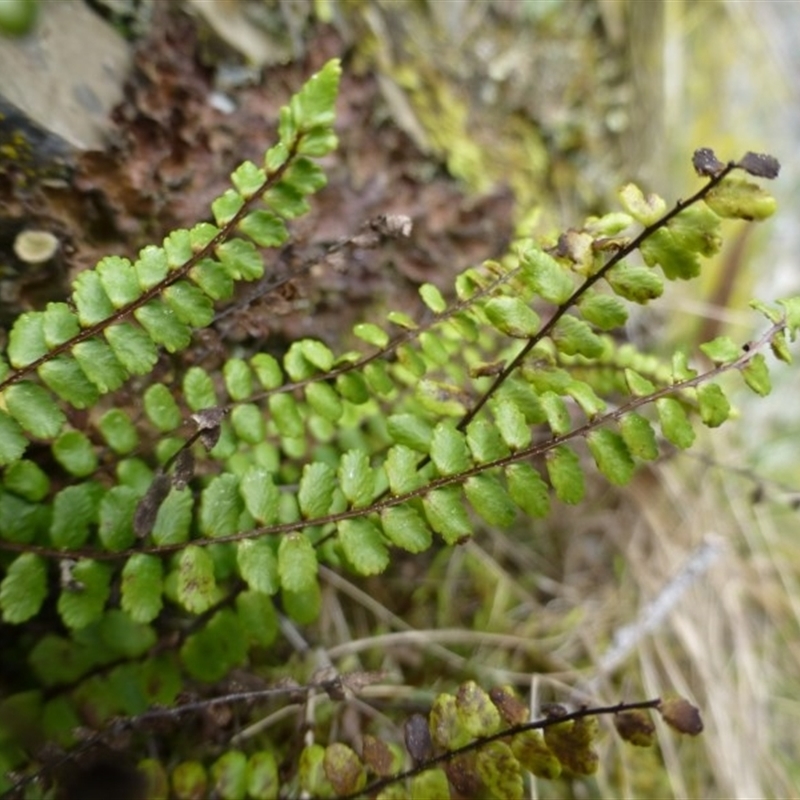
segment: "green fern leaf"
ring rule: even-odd
[[[264,467],[253,465],[248,468],[242,476],[239,488],[248,511],[260,524],[269,525],[275,522],[278,517],[280,498],[280,492],[273,482],[270,472]]]
[[[632,369],[626,368],[624,372],[625,380],[631,395],[635,397],[645,397],[651,395],[656,391],[656,387],[651,381]]]
[[[658,456],[658,446],[656,436],[652,426],[648,420],[634,411],[625,415],[619,422],[619,429],[626,446],[632,455],[643,460],[655,460]]]
[[[234,281],[226,269],[217,261],[206,258],[201,260],[190,269],[188,276],[204,293],[213,300],[220,300],[229,298],[233,294]]]
[[[689,366],[689,357],[684,349],[678,348],[672,355],[672,379],[674,383],[679,383],[682,381],[687,381],[697,377],[697,370]]]
[[[477,513],[489,524],[503,528],[510,526],[515,520],[517,512],[517,507],[496,475],[485,472],[468,478],[464,485],[464,491],[468,500]]]
[[[307,537],[299,533],[293,532],[281,537],[278,552],[278,572],[282,589],[294,592],[304,592],[317,583],[317,558],[315,550]]]
[[[290,157],[289,143],[296,139],[297,135],[297,130],[291,118],[291,113],[288,107],[282,107],[279,111],[279,141],[265,152],[264,163],[266,168],[269,173],[274,173],[281,169]]]
[[[408,413],[391,415],[387,420],[387,429],[394,442],[427,454],[433,434],[433,430],[428,422],[418,415]]]
[[[224,193],[212,202],[211,207],[212,213],[218,226],[224,226],[231,222],[244,205],[245,200],[239,193],[232,189],[227,189]]]
[[[436,768],[424,771],[421,775],[416,775],[410,782],[409,796],[415,798],[451,798],[450,787],[446,773],[442,769]]]
[[[704,196],[704,201],[713,212],[722,218],[732,218],[748,220],[763,220],[773,215],[777,207],[775,198],[758,185],[745,179],[728,176]]]
[[[115,256],[102,258],[95,267],[96,272],[103,290],[115,308],[120,308],[134,302],[141,296],[142,290],[135,269],[128,259]]]
[[[182,389],[187,404],[192,411],[199,411],[215,407],[218,404],[213,381],[206,371],[199,367],[193,366],[188,369],[184,377]]]
[[[5,471],[3,478],[4,488],[13,493],[32,502],[41,502],[50,492],[50,480],[45,472],[34,461],[20,460],[10,465]]]
[[[589,449],[600,472],[613,484],[623,486],[630,482],[635,468],[635,464],[628,449],[623,437],[616,433],[605,428],[600,428],[590,432],[586,438]]]
[[[132,545],[135,539],[133,527],[133,518],[139,498],[138,494],[130,487],[122,486],[113,486],[102,498],[99,506],[98,535],[105,548],[112,551],[124,550]]]
[[[205,222],[201,222],[192,227],[189,232],[189,243],[193,257],[208,247],[212,242],[220,233],[220,229],[211,223]]]
[[[272,419],[281,435],[290,438],[301,438],[304,433],[304,425],[295,401],[289,394],[277,394],[269,397],[268,406]]]
[[[21,381],[5,389],[3,396],[7,411],[19,424],[23,428],[34,437],[44,439],[52,439],[57,436],[65,421],[65,415],[56,404],[49,393],[42,387],[29,381]]]
[[[156,545],[163,546],[182,543],[188,540],[192,521],[192,513],[194,502],[191,491],[180,490],[173,488],[159,507],[150,535]]]
[[[169,306],[159,300],[153,300],[134,310],[134,316],[155,343],[163,345],[170,352],[178,352],[186,348],[191,340],[191,330],[186,324],[182,322]]]
[[[443,314],[447,309],[447,303],[439,289],[431,283],[423,283],[418,290],[421,298],[427,307],[436,314]]]
[[[253,374],[247,362],[242,359],[232,358],[227,361],[223,367],[223,375],[228,393],[234,401],[243,401],[250,397],[253,392]]]
[[[100,619],[110,591],[111,570],[109,566],[89,559],[82,559],[71,568],[70,583],[63,586],[57,605],[58,611],[65,625],[70,628],[80,629]]]
[[[157,617],[162,607],[163,576],[161,562],[157,556],[138,553],[131,556],[126,563],[122,571],[121,590],[121,608],[128,613],[133,620],[142,623],[148,623]]]
[[[304,389],[306,399],[309,405],[315,412],[328,421],[334,423],[340,419],[344,410],[342,402],[338,394],[328,383],[322,382],[315,382],[307,385]]]
[[[266,437],[266,423],[261,409],[256,404],[244,404],[235,407],[231,413],[231,424],[236,435],[241,441],[254,445],[261,443]]]
[[[383,361],[372,361],[365,366],[363,371],[368,386],[375,394],[383,397],[387,397],[391,396],[395,389],[394,381],[388,371],[387,366]]]
[[[460,719],[461,726],[466,730],[471,738],[475,739],[490,736],[498,731],[501,726],[501,717],[499,712],[488,693],[473,681],[467,681],[459,686],[455,696],[457,713]]]
[[[312,797],[331,798],[336,796],[336,792],[325,773],[324,766],[325,748],[318,744],[309,744],[304,747],[300,755],[298,766],[298,780],[304,793]]]
[[[531,338],[538,332],[540,325],[540,320],[537,314],[519,297],[504,296],[492,298],[484,305],[484,310],[491,324],[503,334],[516,338]]]
[[[159,431],[166,432],[173,430],[181,425],[182,419],[180,410],[169,389],[162,384],[153,384],[144,392],[143,403],[145,412],[150,420]]]
[[[22,543],[29,543],[47,531],[50,524],[50,510],[45,506],[29,502],[8,492],[0,492],[0,532],[7,541]]]
[[[149,244],[139,252],[139,256],[133,266],[142,291],[148,291],[162,282],[167,276],[169,268],[165,251],[161,248]]]
[[[697,387],[697,397],[702,421],[707,426],[713,428],[719,426],[729,419],[731,412],[730,404],[720,386],[715,383],[704,383]]]
[[[381,350],[389,344],[389,334],[384,330],[371,322],[360,322],[353,326],[353,334],[366,343],[373,345]]]
[[[242,624],[237,614],[227,608],[216,612],[206,626],[196,633],[189,635],[180,650],[181,659],[188,673],[196,679],[210,683],[221,680],[230,670],[243,662],[247,652],[247,641]]]
[[[510,455],[510,449],[500,434],[498,425],[493,424],[488,420],[479,418],[471,421],[468,425],[466,431],[466,440],[473,457],[477,463],[484,463],[494,461]],[[508,405],[514,408],[518,408],[514,403],[508,402]]]
[[[32,553],[22,553],[10,564],[0,586],[0,607],[4,621],[11,624],[19,624],[29,619],[37,614],[47,594],[47,579],[46,562],[39,556]]]
[[[428,523],[434,531],[441,535],[447,544],[455,544],[472,535],[472,525],[462,503],[462,491],[454,486],[428,492],[423,499],[423,506]]]
[[[664,290],[664,283],[652,270],[645,267],[633,267],[624,263],[619,263],[605,273],[604,277],[615,294],[627,300],[642,305],[661,296]]]
[[[309,624],[318,618],[321,608],[322,597],[319,582],[315,581],[302,590],[296,591],[285,588],[281,589],[281,603],[285,612],[292,620],[301,625]]]
[[[392,323],[404,329],[413,331],[418,329],[419,327],[418,323],[406,313],[398,311],[391,311],[387,313],[387,320]]]
[[[336,472],[327,464],[319,462],[305,465],[300,482],[297,495],[300,508],[305,518],[312,519],[324,516],[330,512],[333,495],[336,484]]]
[[[276,639],[279,629],[279,622],[272,599],[267,594],[256,591],[246,590],[240,593],[236,599],[237,614],[241,622],[247,642],[252,646],[267,647]]]
[[[442,366],[448,363],[451,358],[451,352],[446,346],[442,336],[430,331],[423,331],[419,336],[419,343],[425,356],[431,363]],[[398,349],[398,359],[407,365],[418,378],[426,373],[425,360],[415,351],[408,347]],[[403,354],[408,354],[408,364]]]
[[[391,372],[396,381],[407,386],[414,386],[418,380],[426,374],[431,364],[437,362],[426,353],[424,357],[421,351],[403,344],[396,351],[397,361],[392,365]],[[385,367],[381,367],[381,371],[389,381],[386,388],[379,393],[390,396],[394,387]],[[437,341],[431,337],[428,341]],[[449,359],[445,354],[444,361]],[[445,350],[440,345],[438,349]]]
[[[80,325],[78,318],[66,303],[48,303],[42,319],[45,341],[49,349],[57,347],[80,333]]]
[[[266,749],[252,753],[248,761],[248,781],[247,788],[248,796],[254,800],[271,800],[279,795],[280,781],[277,762],[274,754]]]
[[[248,213],[239,223],[239,230],[261,247],[278,247],[284,244],[290,236],[283,220],[275,214],[263,209]]]
[[[627,183],[619,192],[619,198],[623,207],[632,217],[645,226],[651,225],[664,215],[667,209],[666,202],[656,194],[651,194],[645,197],[641,189],[633,183]]]
[[[437,416],[454,417],[462,417],[468,412],[464,400],[464,396],[459,387],[453,384],[428,379],[424,379],[417,382],[415,386],[415,395],[423,409]]]
[[[29,658],[30,665],[46,687],[66,683],[74,683],[91,665],[91,651],[85,647],[81,647],[70,639],[47,633],[32,649]],[[76,724],[80,724],[80,720],[70,712],[66,723],[70,728]]]
[[[757,394],[761,396],[766,396],[770,394],[772,388],[766,361],[763,354],[757,353],[742,368],[741,373],[748,387]]]
[[[46,344],[49,349],[54,348],[74,337],[80,332],[80,324],[77,317],[67,304],[60,303],[48,303],[43,316],[43,330]]]
[[[192,240],[192,235],[188,230],[182,229],[178,229],[171,232],[163,241],[163,248],[167,263],[168,269],[173,270],[178,269],[191,259],[194,254],[194,250]]]
[[[566,389],[566,393],[575,400],[589,419],[591,419],[602,413],[607,408],[607,404],[598,396],[589,384],[582,381],[574,380],[569,383]]]
[[[547,417],[548,423],[554,435],[562,435],[566,433],[570,430],[572,425],[569,410],[564,400],[552,391],[546,391],[540,397],[541,405]]]
[[[202,491],[199,516],[199,524],[201,532],[206,536],[216,537],[236,533],[239,529],[239,519],[244,507],[239,491],[239,479],[233,474],[223,474],[214,477]]]
[[[261,277],[263,273],[263,264],[262,259],[254,244],[242,239],[231,239],[217,246],[216,254],[224,268],[234,280],[255,280]]]
[[[85,270],[78,275],[73,283],[73,294],[72,298],[78,313],[78,317],[82,326],[86,327],[100,323],[112,316],[115,309],[113,304],[105,290],[99,274],[93,270]]]
[[[125,658],[132,659],[143,656],[156,642],[156,634],[150,626],[134,621],[128,614],[119,609],[111,609],[102,616],[98,626],[100,636],[104,644],[108,646],[115,654]],[[120,681],[120,691],[118,696],[131,694],[131,683],[139,677],[135,669],[126,669],[129,665],[121,665],[115,670],[116,675],[123,675],[125,679]],[[136,711],[140,711],[147,707],[144,698],[139,697],[130,704],[136,706]]]
[[[240,574],[253,591],[269,595],[277,593],[279,586],[278,562],[274,548],[267,542],[259,540],[245,540],[237,544],[237,562]]]
[[[742,353],[741,349],[729,336],[723,336],[700,345],[700,350],[716,364],[724,364],[734,362]]]
[[[29,365],[48,352],[48,345],[45,338],[44,315],[39,312],[27,312],[17,318],[9,333],[7,351],[9,360],[12,366],[19,368]]]
[[[537,471],[529,463],[516,463],[508,466],[505,471],[509,495],[516,505],[532,518],[546,518],[550,512],[549,487]]]
[[[177,568],[177,599],[185,609],[194,614],[200,614],[212,606],[217,597],[213,560],[205,548],[189,545],[179,554]]]
[[[339,485],[345,497],[352,507],[362,507],[368,505],[373,498],[375,491],[375,476],[370,464],[368,455],[363,450],[349,450],[340,457],[338,471]]]
[[[61,355],[47,361],[38,368],[38,373],[43,382],[60,397],[79,409],[92,407],[97,401],[100,396],[97,387],[87,377],[73,356]]]
[[[164,290],[162,295],[167,305],[181,323],[194,327],[205,327],[210,324],[214,317],[214,309],[211,300],[203,291],[186,281],[178,281]]]
[[[422,484],[422,478],[418,472],[419,452],[404,445],[397,445],[389,449],[383,466],[387,476],[391,492],[395,495],[402,495],[414,491]]]
[[[128,372],[115,356],[113,350],[104,342],[98,338],[93,338],[79,343],[72,348],[72,353],[82,372],[97,388],[101,394],[105,394],[120,387],[128,377]]]
[[[578,456],[570,449],[563,445],[559,445],[548,451],[546,458],[548,476],[558,499],[565,503],[575,505],[583,499],[585,492],[585,486],[583,474]]]
[[[540,730],[528,730],[514,736],[511,742],[511,749],[523,768],[540,778],[555,780],[560,776],[562,769],[561,763],[547,746]]]
[[[304,215],[310,210],[310,206],[304,194],[289,182],[283,180],[268,189],[263,196],[264,202],[274,211],[286,219],[293,219]]]
[[[315,193],[327,184],[327,178],[323,170],[315,163],[308,158],[300,156],[294,159],[284,174],[283,181],[302,195],[307,195]]]
[[[601,356],[606,348],[602,339],[592,331],[589,324],[568,314],[560,318],[551,334],[551,338],[562,353],[569,355],[581,355],[589,359],[595,359]]]
[[[528,424],[523,411],[517,405],[507,400],[502,400],[494,406],[494,416],[498,431],[506,445],[512,450],[519,450],[529,446],[532,436],[531,430]]]
[[[283,361],[284,370],[291,380],[297,382],[303,381],[311,377],[317,371],[312,363],[307,360],[304,354],[301,342],[298,341],[291,344],[284,356]]]
[[[578,301],[578,307],[583,318],[600,330],[609,331],[623,326],[627,322],[628,312],[624,305],[615,297],[590,291],[585,293]]]
[[[175,766],[170,777],[171,788],[179,800],[187,800],[194,798],[206,797],[208,793],[208,779],[204,766],[196,761],[183,761]]]
[[[380,529],[370,520],[366,518],[356,518],[340,521],[337,526],[338,536],[344,555],[357,573],[363,575],[372,575],[382,573],[389,564],[389,552],[382,538]]]
[[[439,747],[450,751],[455,750],[468,744],[471,738],[469,731],[465,727],[457,706],[456,699],[453,695],[442,693],[435,698],[429,713],[429,726],[433,742]]]
[[[685,410],[675,398],[665,397],[657,400],[656,405],[662,432],[665,438],[677,447],[685,450],[692,445],[695,439],[695,434]]]
[[[76,430],[69,430],[61,433],[53,443],[52,450],[55,459],[71,474],[77,477],[84,477],[90,475],[97,469],[98,461],[91,442],[85,434]]]
[[[122,322],[106,328],[104,335],[114,354],[122,366],[130,373],[134,375],[142,375],[148,373],[159,359],[155,344],[143,330],[127,322]]]
[[[5,412],[0,410],[0,466],[13,463],[24,454],[28,444],[28,440],[19,424]]]
[[[341,66],[338,59],[332,59],[326,63],[324,67],[307,81],[298,93],[293,96],[289,105],[292,120],[297,129],[301,131],[307,131],[320,126],[332,127],[335,117],[334,106],[338,92],[339,82],[341,74]]]
[[[334,364],[335,358],[332,352],[323,342],[312,339],[304,339],[300,341],[300,348],[304,358],[318,370],[324,372],[330,371]]]
[[[244,800],[247,789],[247,758],[242,752],[235,750],[228,750],[214,762],[210,771],[214,793],[221,800]]]
[[[317,126],[311,128],[304,132],[297,149],[299,154],[311,157],[320,157],[326,155],[336,149],[338,145],[338,138],[332,129],[327,126]]]
[[[367,402],[371,396],[366,381],[363,376],[358,373],[351,372],[337,376],[336,381],[336,388],[343,398],[356,405],[361,405]]]
[[[472,466],[472,461],[464,434],[457,430],[454,424],[448,421],[444,421],[437,424],[433,431],[432,437],[430,441],[430,454],[433,462],[440,474],[445,475],[451,475],[466,471]]]
[[[246,200],[251,199],[261,190],[267,179],[265,171],[257,166],[251,161],[243,161],[231,175],[231,180],[238,193]]]
[[[477,774],[492,797],[505,798],[505,800],[524,800],[523,781],[520,765],[509,745],[501,741],[492,741],[476,753],[475,766]]]
[[[267,390],[275,389],[282,385],[284,381],[280,366],[277,360],[271,355],[264,353],[258,353],[250,359],[250,363],[260,384]]]
[[[520,261],[525,276],[536,293],[545,300],[555,305],[561,305],[567,302],[574,290],[573,280],[568,271],[549,255],[536,247],[527,247],[520,255]]]
[[[432,533],[425,521],[413,506],[408,503],[384,509],[381,513],[381,523],[385,534],[392,544],[412,553],[421,553],[428,549],[432,542]]]

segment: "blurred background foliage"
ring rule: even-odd
[[[344,307],[381,314],[386,295],[403,307],[402,288],[426,278],[447,285],[455,270],[503,252],[515,231],[551,235],[612,204],[616,187],[630,178],[672,201],[693,191],[690,153],[706,145],[726,160],[751,149],[776,154],[784,169],[774,188],[781,210],[768,225],[731,227],[725,248],[692,286],[672,287],[660,314],[641,313],[631,326],[630,337],[661,354],[726,332],[743,341],[753,334],[746,299],[797,293],[800,45],[800,5],[776,0],[408,0],[188,0],[180,4],[114,0],[27,3],[19,0],[16,19],[2,24],[19,39],[0,42],[0,57],[29,44],[58,4],[105,19],[113,52],[131,59],[139,75],[116,84],[114,122],[88,145],[63,119],[42,118],[32,98],[58,80],[69,98],[78,73],[38,76],[5,60],[0,138],[0,291],[5,319],[59,291],[77,269],[109,251],[127,253],[178,225],[191,224],[238,160],[264,149],[260,127],[301,78],[333,54],[346,57],[340,121],[342,148],[328,167],[332,185],[297,240],[308,247],[350,233],[372,212],[412,213],[416,227],[412,251],[390,253],[393,273],[372,262],[285,298],[281,323],[245,322],[219,332],[221,347],[247,336],[332,335]],[[608,737],[599,778],[581,786],[539,785],[538,797],[797,797],[800,784],[800,552],[796,538],[800,420],[790,397],[800,391],[798,373],[784,371],[771,399],[741,405],[745,423],[714,434],[695,451],[649,467],[623,492],[600,486],[580,509],[565,509],[535,530],[483,531],[471,544],[424,563],[408,560],[378,584],[357,585],[328,574],[324,615],[311,634],[316,644],[362,668],[386,665],[379,634],[411,626],[428,632],[428,644],[411,658],[393,655],[411,688],[472,676],[511,681],[540,701],[584,697],[608,701],[658,694],[672,686],[702,707],[707,729],[700,739],[679,744],[666,736],[656,752],[631,754]],[[26,262],[12,245],[31,226],[56,234],[62,247],[45,265]],[[651,628],[642,620],[670,585],[681,590]],[[379,651],[358,656],[357,642],[373,638]],[[78,22],[66,35],[82,42],[87,28]],[[96,97],[105,96],[89,77],[80,77]],[[436,631],[462,631],[457,645]],[[628,650],[620,644],[623,629],[634,634]]]

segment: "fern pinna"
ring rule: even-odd
[[[453,301],[425,283],[418,317],[391,311],[383,326],[362,322],[352,330],[353,349],[338,353],[318,339],[295,340],[281,357],[240,348],[215,373],[190,365],[165,384],[151,379],[161,354],[187,350],[194,331],[214,323],[216,302],[230,298],[237,283],[262,278],[262,249],[280,247],[290,236],[285,222],[302,214],[326,177],[314,160],[336,148],[334,109],[341,66],[332,60],[282,108],[277,140],[260,166],[246,161],[232,175],[233,186],[212,204],[213,221],[171,233],[161,246],[145,247],[134,262],[112,255],[76,277],[71,298],[20,316],[11,329],[0,369],[0,544],[3,657],[24,664],[0,705],[0,790],[26,797],[54,792],[54,765],[163,716],[181,718],[194,709],[181,695],[185,682],[215,683],[274,643],[284,622],[307,625],[320,613],[319,566],[370,576],[387,570],[397,549],[421,554],[438,541],[452,547],[472,537],[477,521],[507,528],[521,515],[542,519],[551,514],[551,497],[569,505],[582,501],[588,460],[613,484],[626,484],[640,462],[655,459],[666,445],[685,449],[694,442],[696,421],[713,428],[727,421],[731,408],[717,377],[736,371],[758,395],[770,392],[764,349],[789,362],[788,343],[800,323],[799,299],[758,306],[771,323],[761,338],[742,347],[723,337],[701,347],[709,365],[699,372],[694,359],[678,351],[668,364],[621,342],[629,305],[657,300],[666,281],[691,279],[721,246],[721,218],[762,219],[774,212],[774,200],[749,177],[774,178],[779,170],[774,158],[750,153],[737,162],[721,163],[709,149],[696,152],[693,166],[706,183],[692,196],[673,207],[629,184],[619,193],[622,207],[548,242],[520,239],[502,261],[485,263],[458,276]],[[652,726],[642,708],[655,708],[680,731],[698,733],[693,711],[672,700],[556,714],[535,723],[508,689],[485,690],[470,682],[436,699],[429,716],[406,721],[406,748],[366,734],[359,755],[345,743],[308,744],[293,762],[281,743],[222,753],[208,768],[197,760],[143,760],[150,795],[201,796],[213,787],[219,797],[373,796],[522,796],[523,770],[547,777],[594,772],[597,715],[611,712],[623,737],[640,744],[652,742]],[[267,690],[262,696],[357,691],[342,678]],[[371,227],[376,237],[407,234],[408,221],[384,218]],[[142,403],[115,403],[115,392],[132,386]]]

